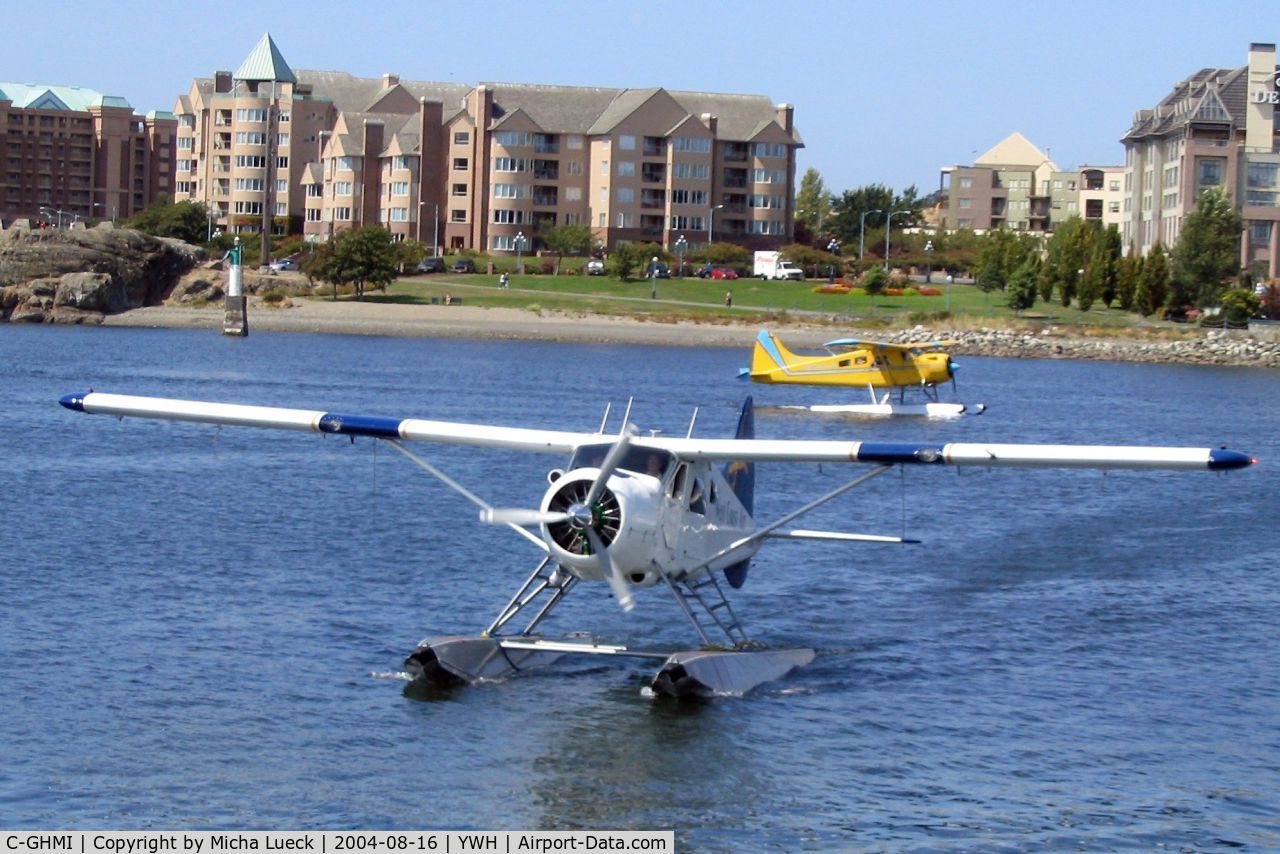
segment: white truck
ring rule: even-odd
[[[754,275],[762,279],[803,281],[805,277],[803,271],[795,264],[782,258],[778,251],[755,251],[754,256]]]

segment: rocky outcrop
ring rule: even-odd
[[[103,315],[161,303],[173,289],[183,274],[203,258],[203,250],[176,240],[158,238],[105,223],[93,229],[19,230],[0,231],[0,319],[15,322],[54,322],[71,323],[100,322]]]
[[[1008,357],[1081,359],[1135,362],[1280,367],[1280,337],[1270,334],[1271,330],[1189,330],[1171,338],[1158,338],[1136,331],[1115,330],[1107,338],[1073,334],[1055,326],[1036,331],[1014,331],[1001,329],[937,330],[918,326],[913,329],[878,335],[881,340],[899,343],[945,339],[958,342],[947,349],[954,354]]]

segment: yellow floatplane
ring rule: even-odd
[[[986,408],[981,404],[973,406],[938,401],[938,384],[954,381],[955,364],[945,349],[958,343],[953,341],[934,341],[899,344],[851,339],[838,339],[825,343],[823,354],[797,354],[785,347],[772,333],[762,330],[755,341],[751,369],[740,369],[740,375],[755,382],[860,387],[868,388],[871,402],[862,404],[813,405],[804,408],[810,411],[878,415],[919,415],[939,417],[954,417],[968,412],[979,413]],[[907,392],[912,391],[920,402],[907,402]]]

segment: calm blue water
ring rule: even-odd
[[[4,520],[0,547],[0,826],[40,828],[676,828],[680,849],[1280,847],[1280,474],[1280,373],[1253,370],[966,358],[960,399],[989,404],[987,415],[948,423],[761,415],[757,428],[765,436],[1231,445],[1260,455],[1262,466],[1232,474],[922,471],[885,475],[811,515],[805,526],[919,536],[921,547],[787,543],[767,546],[734,606],[757,639],[820,647],[816,664],[747,698],[691,707],[642,700],[643,669],[629,662],[590,662],[545,674],[418,699],[393,674],[423,635],[482,630],[533,565],[535,550],[507,531],[477,525],[473,508],[385,447],[318,436],[82,416],[56,406],[60,394],[85,389],[572,429],[594,429],[607,401],[635,396],[634,420],[682,435],[695,405],[700,434],[727,435],[747,390],[762,403],[835,402],[836,391],[746,387],[733,378],[747,351],[256,334],[243,341],[207,332],[0,326]],[[617,642],[688,644],[692,637],[669,598],[652,589],[623,617],[598,585],[581,585],[547,630],[590,630]],[[554,458],[418,446],[434,462],[497,505],[535,506]],[[758,516],[765,521],[844,481],[839,468],[773,465],[759,471]]]

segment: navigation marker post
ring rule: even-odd
[[[224,325],[223,334],[244,337],[248,335],[247,309],[247,297],[244,293],[242,258],[243,249],[239,237],[235,237],[233,245],[224,258],[229,264],[227,295],[225,299]]]

